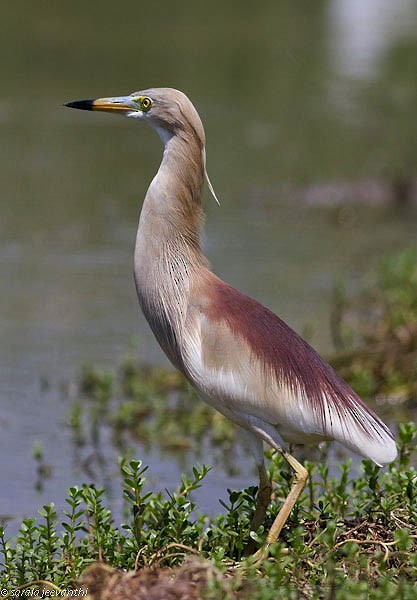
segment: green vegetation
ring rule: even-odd
[[[152,565],[174,569],[188,556],[205,558],[221,577],[205,581],[207,598],[237,597],[263,600],[281,598],[371,598],[413,598],[417,576],[417,472],[410,465],[417,435],[417,428],[412,423],[400,426],[400,452],[398,461],[383,471],[368,461],[362,461],[362,475],[352,480],[349,461],[340,466],[340,477],[329,477],[328,466],[307,463],[312,480],[290,518],[280,542],[272,550],[271,556],[259,570],[253,566],[251,558],[243,559],[243,552],[250,535],[250,521],[253,514],[256,488],[252,487],[242,491],[230,491],[225,513],[213,519],[196,514],[191,492],[204,483],[207,467],[194,468],[191,477],[183,477],[177,492],[167,495],[149,491],[146,485],[146,469],[139,461],[121,462],[123,492],[127,513],[126,523],[116,527],[111,511],[105,506],[104,491],[88,485],[70,488],[66,500],[67,510],[58,515],[53,504],[43,506],[37,519],[32,517],[24,520],[15,541],[7,540],[4,530],[0,529],[0,545],[3,556],[2,587],[11,590],[34,581],[46,580],[61,588],[76,586],[76,580],[93,561],[104,561],[115,568],[132,570]],[[259,545],[264,541],[266,528],[274,517],[289,488],[291,477],[279,455],[270,453],[270,475],[276,483],[266,525],[252,535]],[[235,568],[239,560],[245,569]]]
[[[157,368],[139,364],[130,356],[121,361],[115,375],[92,367],[86,367],[82,370],[79,386],[79,399],[73,403],[68,421],[72,431],[75,445],[81,446],[88,444],[99,453],[101,431],[103,427],[112,427],[114,443],[124,455],[128,450],[130,441],[139,441],[146,451],[157,446],[166,454],[181,456],[187,451],[195,461],[201,460],[206,448],[210,446],[210,454],[215,462],[219,461],[231,474],[236,468],[236,441],[240,430],[217,412],[201,401],[182,375],[170,368]]]
[[[336,299],[333,320],[333,336],[339,353],[331,359],[333,365],[361,396],[368,398],[378,398],[381,402],[385,401],[394,406],[402,405],[409,409],[416,405],[417,393],[417,251],[413,247],[396,255],[384,257],[379,264],[376,283],[352,300],[348,300],[339,294]]]

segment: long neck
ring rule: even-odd
[[[146,194],[141,216],[141,224],[144,219],[152,218],[152,226],[164,230],[157,232],[163,235],[158,239],[161,243],[168,237],[180,237],[197,249],[200,245],[200,232],[202,224],[203,215],[201,203],[201,196],[204,177],[203,151],[197,139],[192,135],[183,138],[176,135],[166,141],[163,157],[160,167]]]
[[[184,323],[189,299],[190,281],[207,262],[200,247],[200,235],[203,219],[203,213],[201,205],[201,195],[205,169],[203,147],[194,134],[180,136],[175,135],[166,141],[163,158],[160,167],[147,192],[141,213],[135,248],[135,279],[138,298],[144,314],[160,344],[170,359],[177,367],[182,368],[181,353],[181,342]]]

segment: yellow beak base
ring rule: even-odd
[[[66,103],[65,106],[72,108],[92,111],[115,112],[125,112],[135,110],[131,103],[129,105],[129,97],[120,97],[118,98],[103,98],[82,100]]]

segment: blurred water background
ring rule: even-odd
[[[330,352],[329,316],[333,285],[342,281],[349,291],[363,284],[382,252],[393,252],[416,242],[416,208],[413,198],[417,151],[417,7],[414,0],[340,0],[240,2],[112,2],[88,3],[78,0],[68,3],[18,0],[1,6],[0,66],[3,77],[0,95],[1,171],[0,270],[0,372],[1,418],[0,513],[19,519],[49,500],[62,501],[65,489],[86,479],[66,425],[70,401],[68,393],[86,361],[110,368],[127,352],[135,337],[138,361],[166,364],[138,308],[132,277],[132,253],[141,201],[161,159],[161,144],[155,133],[138,123],[106,114],[79,113],[62,108],[63,101],[124,94],[150,86],[171,86],[184,90],[196,104],[205,124],[209,173],[221,202],[220,209],[206,192],[206,250],[215,271],[229,282],[265,303],[324,353]],[[209,486],[198,499],[201,509],[215,512],[226,487],[239,487],[255,481],[249,463],[242,458],[239,474],[230,478],[220,465],[209,474]],[[180,463],[155,448],[149,455],[136,445],[132,451],[151,465],[155,488],[171,487],[179,481]],[[97,483],[110,485],[117,468],[117,451],[111,446],[110,433],[101,440],[108,467],[96,475]],[[41,491],[35,489],[36,467],[31,451],[38,445],[52,470]]]

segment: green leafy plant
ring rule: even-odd
[[[408,403],[412,406],[417,398],[417,248],[410,248],[397,254],[383,257],[379,264],[375,283],[357,296],[349,299],[338,289],[335,294],[332,324],[333,337],[338,351],[330,360],[335,367],[360,395],[368,398],[376,395],[387,398],[391,404]]]
[[[117,527],[110,509],[105,506],[105,492],[92,485],[69,488],[66,500],[67,508],[59,515],[53,504],[42,506],[37,518],[29,517],[23,521],[15,538],[7,539],[4,527],[0,528],[1,586],[10,592],[37,582],[44,582],[61,588],[78,586],[77,578],[98,560],[118,569],[169,568],[173,578],[185,559],[190,556],[210,561],[205,568],[207,597],[252,598],[258,600],[277,598],[292,599],[296,589],[298,598],[348,598],[349,594],[359,598],[411,598],[417,574],[417,472],[412,465],[416,452],[417,427],[412,422],[399,427],[399,459],[383,471],[368,461],[362,461],[362,473],[354,477],[350,460],[340,465],[340,477],[330,477],[327,465],[307,463],[311,482],[292,513],[279,541],[271,550],[271,555],[259,571],[250,557],[244,559],[244,549],[250,537],[259,545],[264,543],[266,532],[288,490],[290,476],[280,456],[271,452],[270,473],[275,484],[274,493],[265,524],[255,532],[249,532],[255,504],[256,487],[239,491],[229,490],[229,501],[222,503],[224,512],[213,518],[196,514],[196,505],[192,498],[193,492],[205,483],[208,467],[195,467],[190,476],[183,476],[177,491],[165,493],[150,491],[146,480],[147,468],[138,460],[120,462],[126,522]]]

